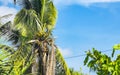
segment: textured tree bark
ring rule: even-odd
[[[53,43],[53,69],[52,67],[53,72],[52,70],[53,74],[51,75],[55,75],[55,68],[56,64],[55,53],[55,48]]]
[[[52,54],[53,58],[52,67],[52,73],[53,71],[52,75],[55,75],[55,67],[56,63],[55,56],[55,51],[54,42],[52,45]]]
[[[54,42],[52,42],[51,47],[52,48],[48,48],[50,50],[47,50],[47,47],[46,43],[44,44],[43,42],[41,46],[38,46],[41,48],[37,48],[34,52],[33,50],[33,54],[35,54],[35,60],[32,66],[32,74],[35,75],[55,75],[55,62],[56,64],[55,57],[55,51]]]
[[[45,75],[55,75],[55,49],[53,41],[52,44],[52,48],[50,52],[50,59],[48,64],[49,64],[48,68],[47,69],[47,74]]]
[[[42,74],[41,69],[42,69],[41,65],[41,61],[40,50],[38,49],[40,49],[38,44],[34,43],[33,46],[32,53],[34,56],[34,58],[31,71],[32,73],[32,75],[42,75],[41,72]]]
[[[46,75],[46,63],[47,65],[46,61],[47,55],[46,56],[46,51],[43,52],[43,57],[42,61],[43,65],[42,63],[43,68],[42,66],[43,70],[43,75]]]
[[[36,53],[33,55],[35,55],[35,59],[33,64],[32,65],[32,74],[35,75],[40,75],[40,67],[41,69],[40,64],[40,58],[39,53],[34,52]],[[36,51],[38,51],[37,49]]]

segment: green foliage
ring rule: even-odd
[[[80,71],[76,71],[72,68],[68,68],[68,67],[59,49],[57,49],[56,52],[56,74],[54,75],[88,75],[83,73],[82,72],[81,68]]]
[[[51,31],[53,30],[51,29],[53,29],[56,22],[57,14],[57,12],[55,6],[54,6],[52,1],[50,0],[24,0],[20,1],[20,5],[21,4],[21,2],[23,7],[20,12],[19,11],[15,18],[15,28],[17,25],[17,29],[21,31],[22,31],[21,34],[26,35],[27,33],[36,35],[37,33],[39,36],[39,37],[44,35]],[[27,31],[25,30],[29,30],[29,32]],[[20,0],[16,0],[18,1]],[[32,34],[31,32],[32,30]]]
[[[34,62],[35,58],[35,54],[41,53],[40,56],[42,56],[43,49],[49,52],[45,55],[48,55],[48,57],[50,53],[52,48],[52,44],[51,40],[53,40],[52,31],[55,25],[57,16],[56,8],[54,6],[52,1],[51,0],[17,0],[18,1],[20,1],[22,8],[17,14],[15,17],[13,26],[11,22],[8,22],[3,25],[4,24],[0,23],[0,37],[6,37],[4,38],[7,42],[11,42],[13,46],[11,46],[0,44],[0,75],[31,75],[31,66],[35,64]],[[56,56],[55,54],[56,60],[56,75],[82,75],[82,73],[75,71],[69,69],[62,55],[58,49],[58,47],[55,52],[56,52]],[[36,67],[40,67],[42,70],[43,68],[41,62],[40,63],[41,65]],[[16,0],[15,0],[14,1],[16,5],[16,1]]]
[[[11,54],[7,53],[11,56],[10,57],[9,59],[6,55],[3,60],[6,59],[8,60],[6,61],[11,61],[13,66],[10,72],[4,72],[10,75],[20,75],[27,74],[31,73],[31,65],[33,65],[35,58],[35,54],[33,50],[37,53],[39,48],[39,50],[42,55],[42,49],[43,47],[45,51],[47,48],[48,52],[52,51],[51,50],[51,41],[49,41],[49,39],[53,39],[52,32],[53,29],[56,21],[56,14],[57,16],[56,10],[51,0],[18,0],[14,0],[16,5],[16,2],[20,2],[20,3],[22,7],[20,11],[19,11],[15,17],[13,26],[11,22],[9,24],[7,23],[3,25],[1,23],[0,30],[0,37],[5,37],[4,39],[8,42],[12,42],[14,53]],[[29,43],[27,43],[33,40],[37,40],[37,41]],[[1,47],[0,49],[2,50],[5,48]],[[45,42],[47,45],[46,47],[44,44]],[[7,50],[8,50],[8,48],[4,49]],[[9,47],[11,48],[10,45]],[[42,66],[37,66],[40,67]],[[27,71],[30,70],[29,72]],[[47,53],[49,54],[51,53]],[[2,58],[0,59],[2,60]],[[41,61],[40,63],[42,63]]]
[[[57,16],[56,10],[54,6],[52,1],[51,0],[15,0],[15,2],[16,4],[16,1],[20,1],[19,2],[18,4],[22,4],[22,8],[17,14],[15,17],[14,22],[14,30],[19,31],[20,38],[19,36],[20,43],[20,47],[19,45],[20,48],[22,44],[22,48],[19,49],[23,49],[26,45],[26,43],[27,45],[29,41],[30,42],[29,45],[30,45],[30,49],[36,51],[32,53],[35,53],[40,56],[40,60],[39,58],[40,62],[41,60],[40,64],[42,63],[44,55],[44,51],[46,52],[46,60],[48,63],[47,59],[48,59],[47,57],[50,56],[51,49],[52,45],[51,43],[53,43],[48,39],[52,40],[54,39],[52,35],[52,31],[55,25],[56,19],[56,14]],[[39,66],[41,68],[44,66],[41,66],[43,65]],[[27,51],[30,52],[32,51]],[[35,62],[35,59],[34,60]],[[41,70],[42,72],[42,69]]]
[[[117,44],[113,46],[112,58],[114,56],[115,50],[120,50],[120,44]]]
[[[51,48],[51,44],[50,40],[53,39],[52,32],[52,28],[53,30],[56,20],[56,14],[57,16],[56,10],[51,0],[21,0],[23,8],[19,11],[15,17],[14,21],[14,25],[13,26],[11,22],[9,22],[3,25],[1,25],[0,30],[1,34],[0,38],[1,37],[5,36],[5,40],[8,42],[9,41],[13,43],[11,44],[15,47],[12,48],[13,53],[12,51],[11,53],[9,49],[12,47],[10,46],[5,45],[5,47],[1,47],[0,49],[1,49],[0,51],[2,51],[0,55],[1,59],[2,62],[0,63],[2,66],[0,69],[1,70],[1,74],[17,75],[24,75],[22,74],[28,75],[26,74],[30,75],[31,73],[31,67],[34,63],[34,54],[32,54],[33,50],[37,48],[36,47],[39,46],[38,48],[39,48],[44,45],[44,41],[47,45],[47,47],[45,46],[42,48],[49,50],[50,53]],[[56,70],[60,70],[63,75],[70,75],[70,72],[68,67],[64,59],[61,54],[57,49],[56,51],[56,65],[58,65],[59,65],[59,67],[57,66],[56,69]],[[8,66],[7,66],[3,63],[6,63],[10,65]],[[2,55],[3,53],[8,56],[6,56]],[[64,73],[62,72],[64,69]],[[36,46],[34,44],[38,45]],[[3,52],[6,51],[8,52]],[[37,66],[40,67],[42,66]],[[61,75],[60,72],[59,74]],[[15,1],[16,3],[16,0]],[[7,48],[8,47],[10,48]]]
[[[120,56],[119,54],[115,60],[110,60],[113,59],[105,54],[103,54],[99,51],[93,48],[92,52],[90,51],[89,51],[85,54],[87,55],[84,61],[84,65],[87,65],[90,69],[91,70],[95,71],[98,75],[120,75],[120,64],[119,66],[120,62]],[[119,49],[120,48],[116,48],[119,46],[115,46],[115,49]]]
[[[57,49],[56,52],[56,75],[71,75],[70,72],[70,71],[61,53],[59,49]]]
[[[82,74],[82,69],[79,70],[81,71],[74,71],[73,67],[72,69],[71,67],[70,70],[71,75],[88,75],[83,73]]]
[[[40,21],[35,13],[35,11],[33,10],[27,10],[24,9],[20,10],[20,11],[16,16],[14,21],[16,21],[14,23],[15,27],[14,25],[15,28],[13,29],[19,30],[22,36],[27,37],[29,36],[29,38],[33,38],[37,33],[37,32],[41,32],[42,28],[41,25],[42,25]]]
[[[8,75],[11,71],[13,67],[13,63],[14,62],[7,60],[11,58],[11,53],[13,53],[14,52],[12,48],[8,46],[4,45],[0,45],[0,75]],[[6,49],[7,49],[7,50],[6,51]]]

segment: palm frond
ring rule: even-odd
[[[15,30],[12,29],[12,25],[11,21],[10,21],[6,23],[1,25],[0,28],[0,39],[3,38],[5,38],[3,39],[7,42],[10,42],[14,44],[15,46],[19,41],[19,32]]]
[[[42,1],[44,0],[30,0],[32,7],[32,9],[36,11],[37,15],[39,15],[39,19],[41,17],[40,14],[41,14],[42,6]]]
[[[21,1],[23,5],[23,6],[27,6],[23,8],[29,7],[30,9],[28,10],[34,9],[32,10],[36,11],[36,14],[40,20],[45,26],[46,24],[47,29],[50,30],[48,29],[53,29],[56,22],[57,14],[57,12],[55,6],[53,4],[52,0],[23,0]],[[19,1],[21,0],[17,0]]]
[[[48,1],[47,3],[46,1],[46,6],[44,11],[46,11],[44,13],[43,22],[46,26],[48,30],[52,30],[53,29],[56,22],[57,14],[57,12],[55,6],[54,6],[52,1]]]
[[[58,48],[56,51],[56,75],[71,75],[70,72],[70,71],[62,55],[59,50]]]
[[[4,45],[0,44],[0,75],[4,75],[2,74],[8,75],[11,71],[13,67],[13,61],[9,60],[11,58],[11,54],[15,53],[14,52],[14,49],[6,45]]]
[[[14,23],[15,27],[15,29],[20,31],[21,35],[27,37],[29,34],[29,37],[33,37],[38,31],[39,33],[41,29],[42,31],[41,26],[42,24],[41,23],[37,16],[35,11],[33,10],[29,10],[23,9],[16,15]]]
[[[26,72],[31,65],[32,65],[33,61],[33,56],[35,55],[32,55],[31,45],[20,45],[16,51],[15,51],[13,55],[12,53],[12,55],[10,59],[10,60],[14,60],[14,65],[13,69],[11,73],[11,75],[13,74],[14,75],[20,75],[26,73]]]

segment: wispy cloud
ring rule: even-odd
[[[120,0],[54,0],[55,5],[59,6],[60,5],[67,5],[78,4],[88,6],[95,3],[109,3],[116,2],[120,2]]]
[[[14,19],[16,12],[17,14],[17,9],[10,7],[4,6],[0,6],[0,16],[9,15],[7,14],[12,14],[12,16],[11,16],[7,19],[2,19],[6,21],[4,22],[8,21],[12,21]]]
[[[61,52],[64,57],[68,57],[72,55],[72,51],[68,48],[59,48]]]

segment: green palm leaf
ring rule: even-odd
[[[57,49],[56,52],[56,75],[71,75],[70,72],[70,70],[67,65],[62,55],[63,54],[61,54],[59,49]]]

